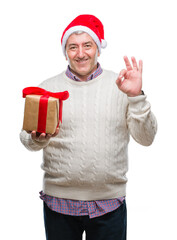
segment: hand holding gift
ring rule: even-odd
[[[58,135],[59,131],[59,127],[57,127],[55,133],[53,134],[41,133],[34,131],[36,130],[30,131],[27,132],[31,134],[31,138],[34,140],[41,142],[43,142],[50,139],[52,137],[54,137]]]
[[[29,87],[24,89],[23,90],[23,97],[26,98],[25,103],[25,108],[23,125],[23,129],[30,133],[33,140],[41,141],[45,141],[45,140],[55,136],[59,133],[59,127],[62,121],[62,114],[63,100],[66,100],[69,96],[69,95],[68,91],[61,92],[57,92],[55,93],[47,91],[44,89],[36,87]]]

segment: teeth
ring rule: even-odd
[[[82,60],[75,60],[78,62],[84,62],[88,60],[86,59]]]

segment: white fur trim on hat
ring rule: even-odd
[[[90,28],[84,26],[78,25],[79,26],[75,26],[68,29],[64,35],[62,41],[62,49],[65,56],[65,47],[67,40],[72,33],[79,31],[83,31],[89,34],[93,39],[97,45],[98,47],[99,52],[101,53],[101,48],[102,46],[98,37]]]
[[[106,48],[107,44],[106,40],[102,39],[101,43],[101,47],[104,48]]]

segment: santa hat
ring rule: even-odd
[[[67,40],[71,34],[78,31],[82,31],[88,33],[92,38],[94,40],[98,47],[99,52],[101,53],[101,48],[105,48],[107,45],[107,43],[104,38],[104,28],[102,23],[99,19],[92,15],[84,14],[86,15],[80,15],[77,17],[67,26],[62,35],[61,41],[63,53],[65,54],[65,47]]]

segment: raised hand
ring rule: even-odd
[[[142,73],[143,63],[141,59],[139,62],[139,67],[136,61],[135,57],[131,57],[132,62],[132,66],[127,56],[124,57],[125,64],[127,69],[122,69],[116,81],[116,83],[119,89],[123,92],[127,94],[127,96],[132,97],[133,97],[137,96],[141,94],[142,84]]]

